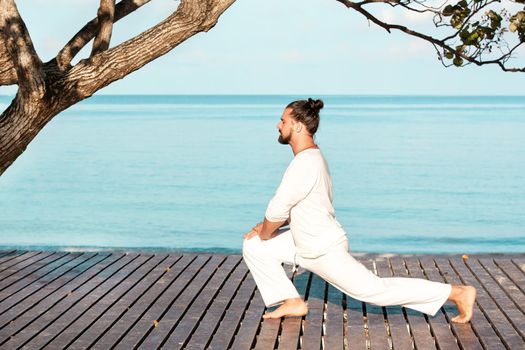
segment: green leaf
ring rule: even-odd
[[[463,23],[463,19],[456,15],[453,15],[451,19],[451,25],[456,29],[462,28],[461,27]]]
[[[484,26],[479,26],[476,30],[478,34],[481,39],[484,39],[485,37],[489,39],[493,39],[494,37],[494,30],[488,27]]]
[[[490,10],[484,13],[490,18],[494,18],[498,16],[496,12],[492,10]]]
[[[457,56],[456,56],[453,61],[453,64],[458,67],[460,67],[463,63],[463,59],[461,57]]]
[[[523,38],[525,37],[525,11],[518,11],[517,13],[510,17],[509,22],[509,29],[512,33],[517,31],[521,42],[524,42]]]
[[[442,12],[443,16],[451,16],[454,12],[454,7],[451,5],[447,5],[443,10]]]
[[[472,33],[468,36],[467,41],[470,42],[477,42],[477,40],[479,37],[478,33],[476,31]]]
[[[490,27],[495,30],[496,29],[498,29],[501,25],[502,17],[494,11],[492,10],[490,10],[485,13],[490,20]]]

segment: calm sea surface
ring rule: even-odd
[[[0,179],[0,247],[63,249],[110,247],[199,250],[239,252],[243,234],[263,218],[265,209],[293,155],[288,147],[277,143],[276,124],[285,105],[300,96],[96,96],[62,113],[49,123],[12,167]],[[338,219],[346,230],[352,251],[426,253],[525,252],[525,97],[455,97],[325,96],[317,142],[329,162],[334,184],[334,203]],[[4,109],[11,99],[0,96],[0,109]]]

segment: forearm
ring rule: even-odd
[[[270,239],[274,237],[277,230],[288,223],[288,220],[276,222],[274,222],[268,221],[265,217],[262,227],[261,231],[259,234],[259,238],[260,236],[261,240],[266,240]]]

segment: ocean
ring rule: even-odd
[[[0,177],[0,248],[76,250],[121,249],[204,251],[239,253],[242,245],[242,235],[263,218],[265,209],[293,155],[289,147],[278,144],[276,126],[284,107],[290,101],[309,96],[213,96],[99,95],[77,104],[53,119],[30,145],[23,155]],[[499,253],[525,252],[525,96],[311,96],[325,101],[316,141],[328,162],[333,179],[336,216],[347,232],[351,251],[385,253]],[[4,109],[12,97],[0,96],[0,109]]]

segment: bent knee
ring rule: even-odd
[[[250,238],[252,239],[244,239],[243,241],[243,245],[242,250],[243,256],[257,254],[261,252],[262,248],[260,241],[255,238]]]

